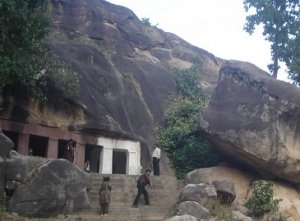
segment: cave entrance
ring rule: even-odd
[[[127,163],[128,151],[124,150],[113,149],[113,158],[112,173],[115,174],[126,174],[127,172]]]
[[[19,133],[16,132],[3,130],[3,132],[6,136],[12,140],[14,144],[14,148],[12,148],[16,151],[18,151],[18,147]]]
[[[56,157],[60,158],[64,158],[65,151],[66,145],[67,147],[68,140],[64,140],[60,139],[58,141],[58,156]]]
[[[99,173],[100,161],[101,152],[103,148],[103,146],[96,145],[90,144],[86,144],[85,147],[85,162],[88,161],[90,161],[90,172],[92,172]]]
[[[35,135],[30,135],[29,138],[29,146],[28,153],[31,155],[35,156],[46,157],[47,155],[48,143],[49,139],[48,137],[44,137]]]

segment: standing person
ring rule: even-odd
[[[108,213],[108,211],[111,199],[111,193],[112,187],[110,183],[110,177],[103,177],[103,181],[100,187],[99,194],[99,202],[101,209],[100,215],[106,216]]]
[[[89,173],[90,171],[90,162],[88,159],[85,163],[84,170]]]
[[[137,184],[138,192],[133,204],[133,207],[138,207],[138,204],[141,194],[143,194],[145,201],[145,205],[150,205],[148,193],[145,188],[147,184],[148,185],[151,186],[150,179],[151,170],[149,169],[147,169],[144,174],[140,176],[137,182]]]
[[[29,148],[29,152],[28,155],[33,156],[33,149],[31,148]]]
[[[160,176],[160,168],[159,163],[161,155],[161,150],[159,144],[157,144],[154,146],[154,150],[152,154],[152,160],[153,168],[153,172],[155,176]]]
[[[65,151],[64,158],[68,160],[73,163],[76,163],[76,148],[77,142],[72,139],[70,139],[67,143],[67,145],[65,149]]]

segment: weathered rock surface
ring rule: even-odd
[[[174,216],[165,220],[166,221],[197,221],[199,220],[195,217],[190,215],[184,215],[180,216]]]
[[[220,203],[229,204],[233,202],[235,200],[236,196],[234,183],[230,180],[226,179],[222,180],[216,180],[212,182],[213,185],[217,193],[217,198]]]
[[[48,159],[40,157],[35,157],[26,155],[22,155],[17,152],[13,150],[13,151],[10,152],[10,158],[7,159],[6,164],[6,170],[5,172],[7,187],[8,185],[10,190],[13,183],[16,185],[20,183],[22,183],[26,180],[28,175],[40,165],[41,165],[49,161]]]
[[[8,210],[23,216],[44,217],[55,215],[62,212],[69,212],[83,209],[89,207],[89,199],[86,191],[90,184],[89,175],[81,170],[76,166],[68,161],[63,159],[49,160],[37,160],[36,157],[28,157],[24,160],[25,156],[21,156],[16,153],[12,157],[13,160],[8,163],[10,168],[7,172],[8,179],[7,182],[15,183],[14,190],[9,202]],[[13,167],[20,168],[21,164],[26,167],[22,171],[13,169]]]
[[[227,179],[232,181],[235,185],[236,199],[233,204],[232,208],[235,210],[247,215],[247,210],[240,206],[244,205],[251,195],[252,190],[250,185],[254,178],[249,174],[233,168],[228,167],[216,166],[217,167],[204,168],[195,170],[190,172],[187,176],[187,182],[196,184],[199,183],[211,183],[216,180],[222,180]],[[283,199],[279,204],[279,211],[296,220],[298,220],[300,216],[300,194],[295,187],[283,182],[279,182],[273,181],[274,185],[274,199]]]
[[[5,178],[6,164],[4,160],[0,156],[0,201],[3,202],[6,196],[5,193]],[[1,145],[0,147],[1,149]]]
[[[181,202],[186,201],[195,201],[203,205],[206,201],[216,201],[217,199],[217,193],[215,188],[213,185],[209,184],[199,183],[201,184],[189,184],[184,187],[182,193],[180,197],[180,200]]]
[[[239,161],[255,169],[266,177],[273,176],[288,180],[295,183],[300,183],[300,138],[298,135],[300,131],[299,121],[300,117],[300,89],[288,83],[276,80],[255,66],[248,63],[230,61],[223,65],[220,71],[219,82],[208,106],[203,112],[200,122],[200,126],[206,135],[215,145],[220,150],[234,160]]]
[[[9,156],[10,151],[13,149],[14,145],[14,143],[6,136],[2,133],[1,126],[0,128],[0,157],[4,160],[8,158]]]
[[[6,175],[5,177],[6,169],[6,160],[9,156],[10,149],[11,150],[12,150],[14,146],[13,142],[6,136],[2,133],[2,132],[0,127],[0,202],[3,202],[6,196],[5,195],[5,185]]]
[[[204,207],[199,203],[194,201],[183,201],[185,202],[181,202],[177,207],[177,215],[183,215],[185,214],[193,216],[199,219],[204,219],[208,217],[209,215],[209,210]]]
[[[236,169],[230,167],[216,166],[214,167],[205,168],[197,169],[192,171],[187,174],[187,182],[192,184],[207,183],[211,184],[216,181],[221,181],[225,179],[231,180],[234,184],[235,185],[235,189],[236,197],[238,201],[242,201],[248,197],[247,194],[247,190],[249,187],[249,185],[253,179],[254,178],[250,175],[246,173]]]
[[[240,212],[238,211],[232,211],[232,219],[235,221],[252,221],[252,218],[247,216],[246,216]]]
[[[123,137],[137,140],[143,142],[142,163],[149,161],[149,152],[147,148],[155,142],[154,129],[162,119],[164,111],[168,105],[168,95],[175,93],[174,68],[182,69],[191,67],[194,62],[198,61],[202,63],[201,82],[204,90],[210,92],[214,89],[218,78],[218,72],[223,61],[204,50],[191,45],[182,39],[172,34],[164,32],[156,27],[144,25],[133,12],[126,8],[114,5],[103,0],[52,0],[51,11],[50,15],[53,21],[53,25],[49,39],[49,45],[57,56],[71,66],[80,76],[80,91],[77,97],[65,99],[55,95],[47,104],[38,104],[25,97],[16,97],[11,94],[3,94],[4,109],[1,113],[1,117],[24,122],[62,128],[68,130],[79,131],[104,136]],[[163,155],[162,168],[163,174],[169,168]],[[146,162],[143,167],[149,167]]]

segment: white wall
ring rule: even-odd
[[[136,141],[122,140],[113,139],[109,138],[102,137],[98,137],[97,140],[97,145],[102,146],[103,146],[103,148],[100,157],[99,173],[104,174],[112,174],[113,156],[113,150],[115,149],[119,150],[123,150],[127,152],[127,164],[126,173],[129,175],[137,175],[141,173],[141,166],[140,162],[141,154],[141,150],[140,143]]]

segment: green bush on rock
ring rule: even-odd
[[[279,208],[278,206],[281,199],[273,199],[274,191],[274,186],[272,182],[263,180],[258,180],[253,183],[254,187],[252,196],[249,199],[245,205],[249,210],[251,215],[255,216],[256,217],[260,217],[268,213],[273,213],[277,212]]]
[[[157,132],[159,142],[167,153],[173,167],[176,171],[177,178],[184,178],[187,172],[198,168],[211,166],[220,161],[221,157],[212,147],[210,143],[203,137],[197,129],[197,123],[201,110],[205,105],[208,99],[201,89],[199,77],[200,67],[199,65],[195,65],[188,69],[177,71],[176,74],[177,90],[178,94],[173,99],[172,105],[167,110],[165,114],[165,119],[163,127],[159,128]]]

